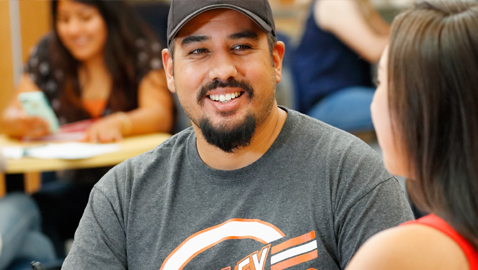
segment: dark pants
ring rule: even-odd
[[[6,183],[6,189],[8,193],[18,191],[23,192],[24,190],[24,178],[23,174],[7,174],[5,175]]]

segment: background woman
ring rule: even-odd
[[[374,9],[369,0],[344,0],[338,1],[316,0],[311,3],[310,14],[305,24],[305,29],[301,40],[293,55],[293,70],[296,86],[296,98],[298,110],[320,120],[337,127],[352,132],[357,132],[373,130],[369,108],[373,97],[374,90],[372,82],[371,67],[370,63],[377,63],[388,41],[389,35],[389,26]]]
[[[33,50],[26,67],[26,71],[20,84],[16,96],[4,113],[3,122],[6,133],[12,136],[25,136],[38,137],[49,133],[48,124],[41,119],[27,116],[21,109],[17,97],[20,92],[43,91],[46,95],[59,119],[61,124],[65,124],[87,119],[99,119],[87,130],[86,139],[92,141],[110,142],[129,135],[161,131],[166,132],[171,130],[173,120],[172,111],[173,105],[171,96],[165,85],[160,54],[162,47],[121,1],[115,1],[61,0],[52,2],[52,8],[54,31],[46,36]]]
[[[387,169],[393,174],[408,177],[407,184],[413,201],[422,209],[433,214],[378,234],[365,243],[349,264],[348,270],[365,269],[369,270],[380,269],[423,269],[466,269],[473,270],[478,269],[478,93],[478,1],[442,0],[438,1],[420,1],[411,9],[398,16],[392,25],[392,36],[389,49],[382,57],[379,72],[379,84],[372,106],[372,116]]]
[[[48,124],[43,119],[29,116],[23,112],[17,99],[18,93],[42,90],[62,124],[89,119],[97,120],[86,131],[84,140],[96,142],[109,142],[119,140],[124,136],[154,132],[171,132],[173,121],[173,104],[172,97],[167,89],[161,61],[161,46],[145,26],[123,1],[60,0],[52,2],[53,32],[45,36],[33,50],[26,66],[26,70],[14,99],[3,115],[3,125],[7,134],[14,136],[40,137],[49,133]],[[34,196],[43,215],[43,230],[53,239],[60,256],[64,254],[64,240],[72,237],[87,201],[89,192],[94,184],[109,168],[67,171],[62,177],[69,180],[44,186],[41,192]]]

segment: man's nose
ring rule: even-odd
[[[233,58],[229,52],[216,52],[212,57],[212,65],[210,69],[209,74],[211,80],[219,79],[220,80],[225,81],[231,78],[236,78],[237,74],[236,64]]]

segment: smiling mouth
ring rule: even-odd
[[[83,46],[87,44],[88,44],[89,40],[88,38],[82,37],[84,38],[79,38],[71,40],[70,43],[71,44],[75,46]]]
[[[224,103],[230,102],[232,100],[241,96],[244,92],[237,91],[237,92],[225,94],[226,95],[209,95],[208,98],[212,100],[212,101]]]

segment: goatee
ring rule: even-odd
[[[256,126],[256,121],[254,117],[248,114],[243,124],[237,126],[232,129],[228,129],[224,126],[220,126],[215,129],[208,118],[202,119],[199,126],[204,137],[206,141],[210,144],[215,146],[219,148],[224,152],[231,153],[238,148],[245,147],[249,145],[254,134]]]

